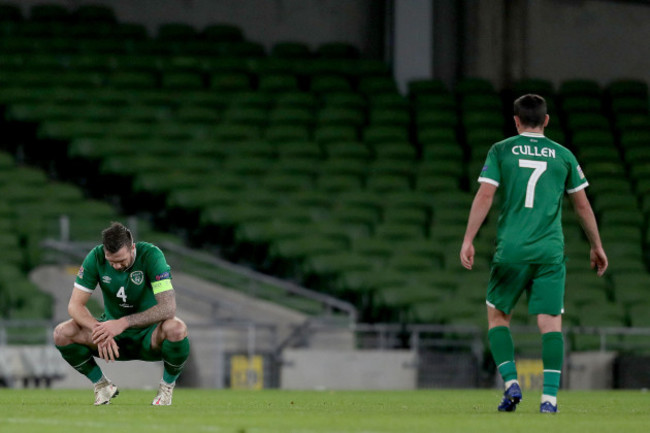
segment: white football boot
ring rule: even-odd
[[[119,391],[116,385],[114,385],[111,381],[104,377],[100,381],[94,384],[94,388],[95,400],[94,405],[99,405],[110,404],[110,400],[118,395]]]
[[[158,392],[151,405],[172,405],[172,395],[175,384],[168,384],[161,380]]]

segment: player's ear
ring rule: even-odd
[[[547,127],[548,124],[550,120],[550,117],[547,113],[545,116],[545,120],[543,126],[546,127]]]

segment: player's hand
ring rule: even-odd
[[[608,260],[606,255],[602,247],[597,249],[591,249],[590,254],[590,260],[591,268],[596,269],[598,277],[601,277],[605,272],[608,266]]]
[[[112,338],[98,345],[98,353],[100,358],[108,362],[115,361],[119,356],[119,348],[116,342]]]
[[[460,258],[462,266],[469,270],[471,270],[473,266],[475,251],[473,244],[470,242],[463,242],[460,253]]]
[[[128,323],[124,324],[124,320],[118,319],[120,320],[109,320],[105,322],[98,322],[95,326],[92,331],[92,339],[93,343],[99,346],[100,345],[111,340],[115,337],[121,334],[128,327]]]

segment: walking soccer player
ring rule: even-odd
[[[502,193],[501,208],[498,220],[496,252],[493,259],[487,293],[488,338],[492,355],[505,384],[504,396],[498,411],[513,412],[522,398],[514,357],[514,345],[509,327],[513,308],[524,291],[528,293],[530,315],[537,315],[537,323],[542,336],[543,390],[540,413],[557,413],[557,393],[559,388],[564,356],[564,341],[562,331],[562,319],[566,273],[561,218],[563,193],[568,193],[590,245],[591,267],[597,269],[598,276],[602,276],[609,264],[602,246],[596,220],[585,192],[588,183],[575,157],[569,150],[545,137],[544,130],[549,121],[545,101],[541,96],[528,94],[514,101],[514,119],[518,135],[494,144],[489,151],[479,179],[480,185],[472,204],[460,253],[461,264],[468,269],[472,269],[475,253],[473,241],[491,207],[497,188]]]

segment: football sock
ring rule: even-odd
[[[163,380],[169,384],[173,384],[181,373],[190,352],[190,345],[189,340],[186,336],[183,340],[176,342],[172,342],[168,340],[164,340],[162,344],[162,357],[164,364]]]
[[[93,383],[97,383],[103,376],[102,372],[99,366],[97,365],[90,348],[80,344],[75,343],[64,346],[56,346],[65,361],[69,363],[73,368],[90,379]]]
[[[488,332],[488,338],[492,355],[501,376],[506,384],[510,381],[517,380],[517,372],[514,357],[514,345],[509,327],[500,326],[492,328]]]
[[[555,397],[559,389],[564,355],[564,341],[562,332],[550,332],[542,335],[542,358],[544,371],[543,372],[543,395]]]

